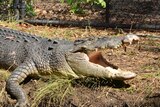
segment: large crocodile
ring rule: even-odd
[[[82,39],[78,39],[74,41],[63,40],[57,39],[52,39],[44,38],[26,33],[19,31],[13,30],[8,28],[0,27],[0,67],[8,70],[13,71],[9,77],[6,82],[6,90],[11,96],[17,100],[16,107],[27,107],[28,103],[26,94],[20,85],[24,80],[27,76],[41,77],[46,76],[51,74],[60,76],[64,77],[75,78],[79,78],[87,76],[92,76],[106,78],[125,80],[133,78],[137,75],[133,72],[127,71],[123,71],[116,66],[106,61],[101,54],[97,49],[110,48],[118,48],[119,46],[123,46],[129,43],[129,44],[140,39],[135,35],[130,35],[118,37],[91,37]]]

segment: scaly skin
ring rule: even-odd
[[[0,27],[0,67],[3,68],[8,69],[12,72],[8,79],[6,83],[6,88],[8,93],[17,100],[16,107],[27,107],[28,103],[27,97],[24,91],[19,84],[24,81],[25,78],[31,75],[36,77],[40,77],[50,75],[54,75],[63,76],[71,78],[79,78],[87,76],[91,76],[108,78],[125,80],[133,78],[137,75],[135,73],[127,71],[123,71],[119,69],[115,66],[106,61],[99,52],[91,53],[88,51],[93,51],[98,49],[109,48],[116,48],[120,46],[125,45],[126,43],[130,44],[134,41],[138,41],[140,39],[135,35],[129,35],[121,37],[104,37],[98,38],[94,37],[90,38],[78,39],[74,41],[42,38],[37,36],[6,28]]]

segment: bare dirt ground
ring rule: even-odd
[[[121,48],[113,50],[108,49],[102,52],[105,58],[114,64],[120,66],[118,67],[124,70],[129,70],[137,73],[137,77],[131,80],[128,80],[124,82],[120,81],[116,81],[99,79],[93,78],[85,80],[82,80],[74,82],[73,87],[72,94],[65,99],[63,106],[68,107],[68,106],[75,107],[82,107],[80,106],[87,107],[126,107],[156,107],[160,106],[159,99],[160,101],[160,52],[160,39],[155,40],[154,38],[141,38],[139,45],[133,45],[128,47],[126,52]],[[31,32],[35,34],[43,35],[45,33],[52,31],[52,34],[48,33],[48,37],[52,38],[53,37],[58,37],[59,34],[61,37],[73,39],[79,37],[83,37],[91,35],[97,36],[97,34],[101,35],[108,34],[118,34],[113,30],[100,30],[94,29],[66,28],[54,28],[48,27],[27,25],[28,27],[24,25],[14,24],[10,23],[10,24],[2,22],[1,21],[1,25],[11,28],[18,29],[22,31]],[[5,80],[8,76],[5,71],[1,71],[0,75],[2,76],[0,84],[1,95],[0,104],[5,107],[9,107],[16,102],[11,100],[5,91]],[[22,86],[28,94],[31,103],[34,98],[34,93],[43,82],[41,80],[35,81],[33,80]],[[160,33],[158,32],[134,31],[132,33],[143,33],[154,34],[158,35]],[[47,102],[44,102],[42,107],[46,107]],[[69,31],[72,35],[69,37],[67,37]]]
[[[124,70],[128,70],[137,73],[137,77],[131,80],[124,81],[116,81],[104,79],[90,78],[79,80],[74,80],[72,84],[72,90],[69,95],[65,97],[62,104],[54,101],[48,102],[47,97],[39,104],[39,107],[48,107],[49,102],[51,107],[60,107],[58,106],[67,107],[159,107],[160,105],[160,39],[150,38],[141,38],[139,45],[133,45],[128,47],[126,52],[121,48],[113,50],[108,49],[103,52],[104,57],[109,61]],[[50,38],[57,37],[69,39],[74,39],[80,37],[93,36],[116,35],[114,36],[124,35],[121,29],[96,29],[89,27],[85,29],[77,28],[69,28],[71,27],[65,28],[55,27],[39,26],[35,26],[23,24],[14,23],[0,22],[0,25],[11,28],[20,30],[22,31],[40,35]],[[11,107],[15,104],[15,100],[12,100],[7,94],[5,90],[5,80],[9,75],[8,71],[0,70],[0,106],[5,107]],[[29,97],[29,101],[31,105],[35,97],[34,95],[36,91],[39,87],[43,86],[44,81],[40,80],[32,80],[23,85],[23,87]],[[145,34],[158,35],[159,37],[160,32],[156,31],[132,30],[132,33],[139,34]],[[42,16],[52,18],[44,11],[46,11],[44,7],[48,7],[52,5],[48,4],[41,4],[39,8],[42,9],[45,14]],[[75,20],[87,19],[87,17],[79,17],[77,16]],[[59,17],[64,17],[61,13]],[[128,32],[128,30],[124,30],[124,32]],[[56,12],[55,15],[59,15]],[[40,15],[36,17],[41,17]],[[93,16],[85,15],[91,17]],[[96,14],[100,14],[99,12]]]

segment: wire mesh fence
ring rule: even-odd
[[[108,19],[110,24],[120,25],[124,24],[124,25],[132,27],[133,24],[133,26],[136,25],[138,27],[142,26],[146,28],[159,29],[160,23],[160,1],[158,0],[110,0],[109,3],[109,15]]]
[[[131,28],[135,28],[156,29],[160,29],[160,0],[106,0],[106,5],[107,3],[106,10],[104,8],[103,10],[105,14],[98,14],[98,19],[101,19],[99,20],[95,19],[95,20],[100,21],[102,21],[104,26],[104,19],[106,23],[106,26],[111,27],[118,27]],[[8,9],[11,9],[7,2],[4,2],[4,0],[0,0],[0,19],[3,19],[6,13],[9,13]],[[53,2],[54,5],[57,1],[58,0],[56,0],[52,0],[49,2]],[[95,17],[97,18],[97,16],[91,16],[91,20]],[[8,3],[13,4],[9,1],[13,1],[12,0],[8,0]],[[46,2],[43,0],[41,0],[41,2]],[[87,20],[90,20],[88,17],[87,16]],[[55,15],[50,15],[53,16],[57,16]],[[49,18],[52,19],[56,19],[54,18]],[[66,14],[66,13],[64,15],[68,16]],[[11,16],[12,15],[8,16],[11,17]],[[19,10],[21,9],[20,7]],[[20,1],[22,0],[18,0]],[[101,10],[100,12],[102,12]],[[105,19],[104,17],[105,15]],[[70,19],[72,19],[71,17]],[[78,19],[77,21],[79,21]],[[17,0],[14,0],[15,1]]]
[[[9,0],[4,1],[6,0],[0,0],[0,18],[1,20],[4,19],[8,18],[10,5]]]

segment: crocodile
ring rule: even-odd
[[[129,34],[125,36],[117,36],[113,37],[109,36],[99,37],[92,37],[77,39],[72,41],[63,39],[54,38],[50,39],[41,37],[37,35],[34,35],[20,31],[7,28],[0,26],[0,68],[6,69],[12,72],[6,81],[6,90],[9,95],[17,100],[15,107],[26,107],[29,105],[26,93],[21,86],[21,84],[28,76],[35,77],[40,77],[54,75],[70,78],[81,78],[89,76],[104,78],[108,78],[120,80],[127,80],[136,77],[136,73],[129,71],[124,71],[119,68],[115,65],[108,62],[103,56],[99,50],[108,49],[112,49],[117,48],[121,46],[125,46],[133,43],[139,41],[139,37],[133,34]]]

